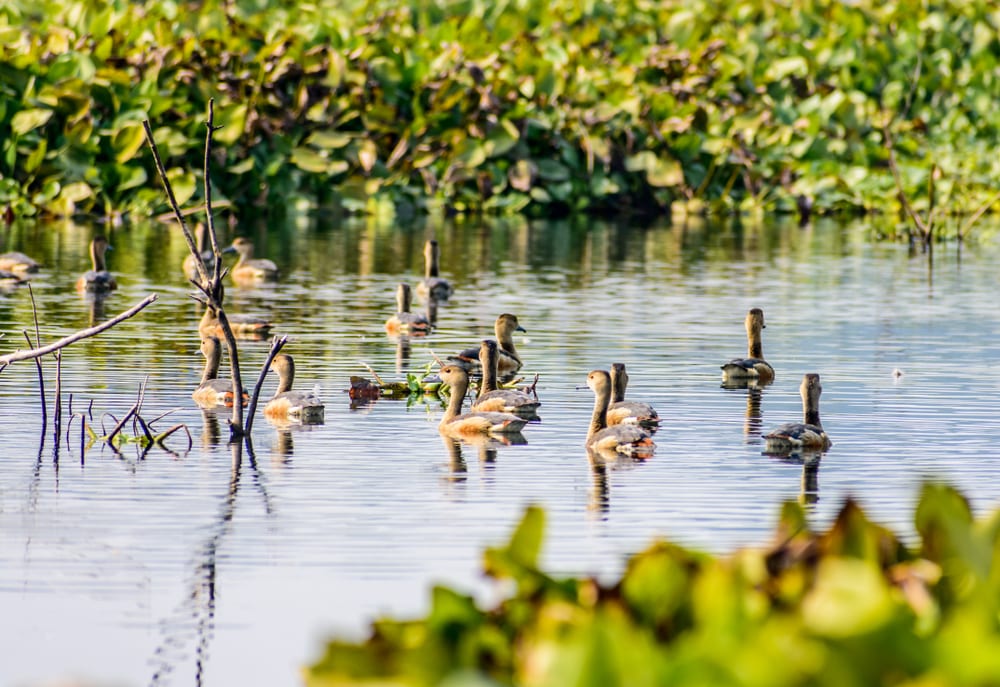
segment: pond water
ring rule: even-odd
[[[25,250],[46,265],[32,282],[44,341],[53,341],[157,293],[160,299],[136,318],[63,351],[62,392],[78,412],[92,401],[95,420],[127,412],[145,378],[144,417],[178,409],[156,425],[187,424],[195,446],[178,434],[167,443],[177,452],[108,449],[42,435],[35,365],[21,361],[0,373],[0,607],[1,685],[37,684],[65,677],[116,685],[293,685],[330,635],[358,637],[377,614],[414,615],[426,607],[430,583],[445,582],[489,599],[496,594],[478,573],[482,548],[504,540],[528,503],[540,503],[549,515],[544,565],[553,571],[613,578],[629,555],[661,536],[718,553],[767,542],[782,501],[801,499],[818,527],[829,523],[848,494],[859,498],[872,517],[911,536],[910,511],[924,479],[943,479],[962,488],[980,514],[995,507],[1000,496],[1000,415],[995,411],[1000,387],[999,243],[988,235],[964,246],[938,245],[932,261],[900,244],[870,242],[865,226],[820,221],[806,229],[778,220],[745,226],[697,221],[640,228],[567,222],[397,227],[325,218],[281,228],[241,228],[285,274],[278,284],[226,289],[229,310],[272,317],[296,360],[298,388],[320,384],[328,409],[322,426],[279,428],[257,416],[251,456],[227,444],[226,416],[200,412],[189,398],[200,377],[198,309],[179,267],[187,249],[175,227],[144,225],[114,229],[109,264],[121,287],[99,305],[75,294],[72,282],[88,267],[87,244],[96,228],[69,224],[13,227],[3,233],[6,250]],[[386,401],[352,409],[346,391],[352,374],[397,379],[489,335],[500,312],[515,312],[527,332],[516,337],[528,382],[538,373],[542,421],[524,429],[526,443],[496,448],[443,442],[435,426],[443,408],[435,400]],[[588,371],[620,361],[629,366],[629,398],[651,402],[664,420],[653,459],[594,469],[582,447],[594,396],[583,386]],[[383,332],[397,282],[421,275],[423,241],[433,233],[442,245],[442,269],[457,291],[438,311],[436,332],[402,346]],[[822,418],[835,446],[816,465],[762,456],[761,431],[802,417],[798,385],[806,371],[823,375]],[[764,350],[778,377],[761,391],[721,388],[719,364],[746,352],[743,318],[751,306],[765,311]],[[33,328],[29,292],[22,286],[0,295],[3,353],[24,346],[21,330]],[[267,343],[241,342],[244,381],[251,385],[267,352]],[[51,402],[55,364],[48,359],[45,385]]]

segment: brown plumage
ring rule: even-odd
[[[279,377],[279,384],[276,394],[264,407],[264,416],[275,419],[284,419],[289,418],[296,419],[304,423],[315,423],[322,422],[324,418],[325,408],[322,400],[316,392],[306,392],[296,391],[292,389],[295,371],[292,356],[285,354],[278,354],[273,358],[269,369],[277,373]]]
[[[426,317],[420,314],[410,312],[411,292],[409,285],[401,282],[397,287],[396,295],[397,305],[397,312],[385,322],[386,332],[392,335],[405,334],[415,336],[424,336],[430,331],[431,326]]]
[[[799,389],[803,404],[803,423],[786,423],[763,437],[766,442],[765,451],[775,453],[786,453],[801,449],[817,449],[824,450],[833,445],[822,426],[819,413],[819,399],[822,392],[819,374],[805,374]]]
[[[439,265],[440,249],[437,241],[432,239],[427,241],[424,248],[425,268],[425,277],[417,285],[417,292],[423,299],[447,300],[454,291],[448,281],[439,276]]]
[[[612,392],[610,376],[605,370],[594,370],[588,374],[587,386],[595,393],[595,405],[587,436],[586,445],[588,449],[598,452],[612,451],[640,458],[650,457],[656,446],[650,433],[637,425],[620,425],[607,426],[607,412]]]
[[[200,350],[205,359],[205,365],[200,384],[192,394],[192,397],[199,406],[207,408],[221,406],[232,407],[234,400],[232,381],[217,378],[221,360],[222,350],[219,339],[215,337],[207,337],[202,340]],[[242,405],[246,406],[248,402],[248,393],[243,389],[242,394]]]
[[[447,365],[439,369],[439,375],[443,382],[451,386],[448,406],[439,424],[439,432],[455,435],[485,433],[499,434],[520,432],[528,420],[509,413],[473,411],[465,414],[461,413],[462,406],[469,384],[468,375],[464,369],[455,365]]]
[[[762,329],[766,327],[762,310],[758,308],[753,308],[748,313],[745,321],[748,343],[748,356],[743,359],[734,359],[721,366],[723,382],[738,382],[755,381],[760,384],[765,384],[773,381],[775,375],[773,367],[764,360],[762,352]]]
[[[612,400],[607,412],[607,424],[611,426],[622,424],[636,424],[654,430],[659,426],[660,419],[655,409],[650,404],[634,401],[626,401],[625,397],[628,381],[628,376],[624,363],[612,363],[610,376],[612,388]]]
[[[524,392],[511,389],[497,389],[497,373],[498,351],[496,342],[489,340],[483,340],[480,349],[479,358],[483,376],[478,396],[471,406],[473,411],[502,412],[511,413],[529,419],[537,419],[537,409],[541,405],[537,398]]]
[[[516,350],[513,339],[514,331],[527,332],[519,323],[516,316],[507,312],[497,317],[494,328],[499,350],[497,369],[498,375],[509,376],[517,372],[522,366],[522,362]],[[448,358],[449,363],[460,366],[472,375],[482,372],[479,360],[479,348],[469,348],[454,356]]]
[[[90,243],[89,249],[92,265],[92,269],[80,276],[76,283],[76,290],[83,292],[107,292],[117,288],[117,284],[114,278],[106,269],[105,256],[106,251],[112,248],[105,237],[100,235],[94,237]]]
[[[229,271],[235,283],[250,283],[264,281],[276,280],[279,275],[279,271],[275,263],[268,259],[262,258],[254,258],[254,243],[245,237],[238,237],[223,253],[235,252],[239,254],[239,259]]]

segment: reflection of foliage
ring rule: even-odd
[[[142,147],[141,119],[151,118],[182,204],[197,192],[202,116],[210,96],[219,103],[218,193],[241,206],[266,200],[280,206],[301,195],[322,202],[335,199],[354,211],[402,203],[428,208],[503,211],[662,206],[671,201],[744,208],[793,209],[800,202],[822,208],[866,208],[896,201],[882,128],[891,125],[905,195],[919,199],[933,173],[942,207],[970,210],[980,206],[998,172],[995,74],[998,60],[993,2],[828,2],[751,0],[667,2],[558,0],[426,2],[201,2],[116,3],[87,0],[11,0],[0,7],[0,203],[11,203],[16,212],[147,209],[163,202]]]
[[[910,549],[887,530],[870,522],[855,503],[848,501],[827,533],[811,533],[799,505],[786,504],[777,531],[776,543],[764,551],[741,551],[729,557],[712,557],[660,542],[631,559],[619,583],[608,587],[589,579],[556,579],[538,569],[544,519],[542,511],[530,508],[507,546],[486,551],[485,572],[512,585],[513,595],[493,610],[481,611],[471,597],[436,587],[427,619],[408,622],[385,620],[375,623],[372,637],[360,645],[333,641],[307,675],[310,686],[367,683],[421,685],[446,684],[589,685],[702,685],[991,684],[1000,672],[1000,634],[996,621],[1000,607],[1000,576],[996,554],[1000,549],[1000,514],[974,523],[968,503],[951,488],[927,486],[916,509],[916,526],[923,543]]]

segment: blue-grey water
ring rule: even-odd
[[[280,428],[257,416],[252,456],[227,445],[226,415],[203,414],[189,398],[200,377],[198,310],[179,267],[187,249],[175,227],[146,224],[114,229],[109,264],[121,288],[99,304],[76,295],[72,283],[88,266],[86,247],[95,227],[69,224],[16,225],[2,232],[6,250],[24,250],[46,264],[32,282],[44,342],[51,342],[157,293],[160,300],[117,328],[63,350],[64,422],[92,401],[94,423],[108,427],[131,406],[144,379],[146,419],[177,409],[155,425],[187,424],[194,447],[179,433],[166,442],[174,451],[79,447],[79,418],[56,450],[51,425],[55,362],[44,360],[50,423],[43,442],[36,366],[21,361],[0,372],[0,685],[34,685],[69,679],[112,685],[293,685],[330,635],[359,637],[377,614],[413,615],[425,608],[430,584],[441,581],[478,594],[486,603],[497,594],[478,574],[481,550],[505,538],[527,503],[543,504],[549,517],[544,563],[552,571],[614,578],[629,555],[660,536],[719,553],[767,542],[780,504],[790,498],[806,502],[817,528],[828,524],[847,495],[857,496],[873,518],[912,538],[910,512],[922,481],[937,478],[961,487],[979,514],[994,509],[1000,496],[1000,418],[996,410],[1000,384],[1000,243],[988,232],[962,246],[939,244],[932,258],[901,244],[872,242],[866,225],[821,222],[804,229],[783,220],[739,225],[691,220],[649,228],[522,221],[402,228],[319,218],[281,229],[242,228],[284,272],[278,284],[226,289],[229,310],[271,317],[297,363],[296,387],[320,386],[328,408],[323,426]],[[514,312],[527,331],[516,338],[528,382],[538,373],[542,421],[525,429],[526,444],[494,448],[444,443],[435,426],[443,410],[436,400],[379,401],[353,410],[345,391],[353,374],[398,379],[485,337],[500,312]],[[631,398],[651,402],[664,420],[653,459],[594,470],[582,446],[594,397],[583,386],[588,372],[621,361],[629,366]],[[404,347],[383,333],[397,282],[420,278],[423,240],[433,233],[442,245],[442,269],[457,291],[438,309],[437,331]],[[822,374],[822,420],[835,445],[815,467],[762,455],[761,432],[802,415],[797,386],[806,371]],[[759,392],[720,388],[719,364],[746,351],[743,317],[751,306],[765,311],[764,352],[777,371],[776,382]],[[23,285],[0,295],[0,354],[25,347],[22,330],[33,330],[30,296]],[[266,343],[240,343],[244,380],[252,385],[267,351]]]

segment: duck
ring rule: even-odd
[[[497,368],[498,375],[509,376],[517,372],[522,366],[522,362],[516,350],[512,336],[515,331],[525,332],[528,331],[520,325],[516,316],[507,312],[498,316],[495,322],[494,330],[499,349]],[[461,366],[470,374],[480,374],[479,349],[471,347],[448,359],[451,364]]]
[[[199,386],[192,392],[192,397],[201,408],[209,408],[217,406],[232,407],[234,402],[233,385],[230,380],[217,378],[222,355],[222,347],[219,339],[213,336],[203,338],[199,350],[205,358],[205,366]],[[247,405],[249,398],[245,388],[242,393],[242,406]]]
[[[117,288],[117,284],[112,274],[107,271],[105,261],[105,252],[112,249],[106,237],[98,235],[91,240],[89,250],[93,268],[80,276],[76,283],[76,291],[87,292],[104,292],[111,291]]]
[[[610,377],[612,388],[612,400],[607,412],[607,425],[612,426],[622,424],[636,424],[650,429],[658,427],[660,419],[656,410],[650,404],[634,401],[626,401],[625,397],[628,381],[628,376],[624,363],[613,363],[610,372]]]
[[[593,370],[588,374],[587,385],[595,394],[595,403],[586,441],[586,447],[591,451],[597,453],[615,452],[638,458],[649,457],[656,448],[650,433],[645,429],[637,425],[623,424],[607,426],[607,414],[611,399],[612,387],[609,372],[602,370]]]
[[[765,451],[773,453],[785,453],[803,449],[812,449],[825,450],[832,446],[832,442],[822,426],[819,413],[819,400],[822,390],[819,374],[810,373],[804,375],[800,388],[800,393],[803,404],[803,422],[785,424],[763,436],[766,442]]]
[[[0,253],[0,271],[18,274],[31,273],[37,272],[40,268],[40,264],[32,258],[21,252],[12,252]]]
[[[468,374],[465,369],[457,365],[446,365],[441,367],[438,374],[442,381],[451,387],[448,406],[439,424],[439,432],[454,436],[470,434],[508,434],[519,433],[526,423],[526,419],[510,413],[477,411],[462,414],[462,406],[469,384]]]
[[[405,283],[399,283],[396,292],[397,312],[385,322],[385,331],[392,335],[407,334],[417,336],[425,335],[430,331],[431,326],[427,318],[420,314],[410,312],[411,294],[410,286]]]
[[[239,259],[230,271],[234,281],[238,283],[249,283],[274,280],[278,279],[279,271],[275,263],[268,259],[253,257],[254,245],[250,240],[244,237],[238,237],[222,252],[227,253],[239,253]]]
[[[426,242],[424,247],[425,269],[425,278],[417,284],[417,292],[423,299],[446,300],[453,294],[453,288],[448,281],[438,276],[439,270],[440,247],[436,240],[431,239]]]
[[[214,254],[210,245],[210,239],[207,225],[203,222],[198,222],[195,228],[196,243],[198,255],[208,271],[210,276],[214,266]],[[187,278],[191,280],[197,280],[199,276],[197,265],[197,258],[189,251],[183,262],[182,269]]]
[[[227,318],[234,336],[239,339],[260,341],[268,337],[273,326],[271,322],[263,318],[249,315],[227,313]],[[207,307],[199,323],[199,332],[202,337],[210,336],[223,337],[224,333],[216,312],[214,308]]]
[[[748,313],[745,320],[748,342],[748,354],[746,358],[740,359],[734,359],[721,366],[722,372],[722,378],[724,382],[734,382],[755,381],[759,383],[769,383],[774,380],[775,373],[773,367],[763,358],[762,349],[761,332],[765,327],[763,311],[759,308],[752,308]]]
[[[518,390],[497,388],[497,365],[498,353],[496,341],[484,340],[480,348],[479,359],[483,375],[478,395],[472,404],[472,411],[506,412],[530,419],[537,419],[537,410],[541,404],[536,397]]]
[[[291,355],[279,354],[272,359],[269,370],[276,372],[279,378],[279,385],[275,395],[264,407],[264,415],[269,418],[276,419],[296,419],[304,423],[318,423],[323,421],[325,409],[322,399],[318,396],[318,391],[306,392],[292,390],[294,379],[294,361]]]

